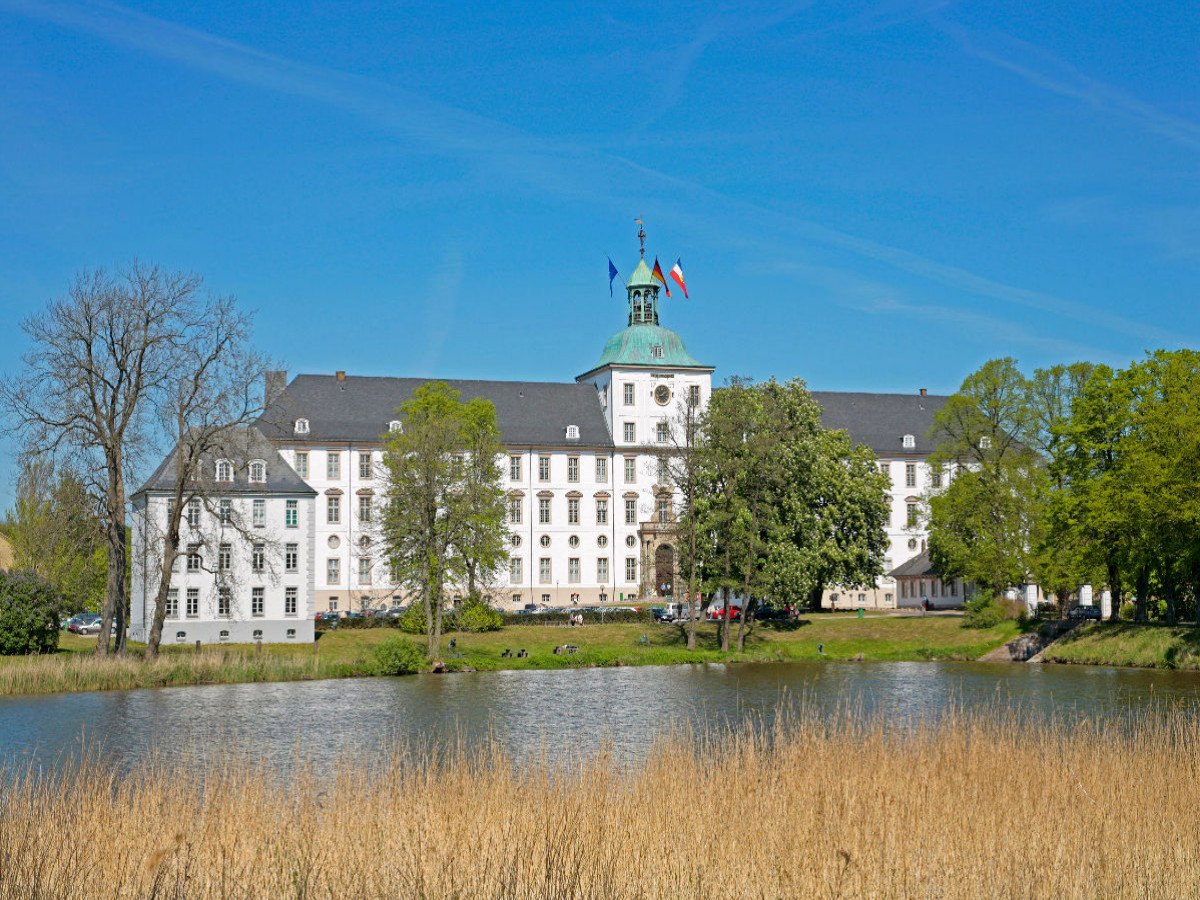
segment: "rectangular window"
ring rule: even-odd
[[[335,597],[330,597],[328,601],[327,609],[332,612],[338,612],[338,599]]]
[[[231,500],[227,498],[223,498],[219,500],[219,522],[222,524],[229,524],[232,518],[231,507]]]
[[[665,523],[670,521],[671,513],[671,502],[669,498],[660,498],[656,499],[656,510],[659,523]]]
[[[231,614],[231,591],[227,588],[220,588],[218,591],[218,604],[217,615],[221,617],[229,617]]]
[[[540,583],[547,584],[551,582],[552,573],[551,566],[551,559],[547,557],[539,558],[539,579]]]
[[[907,517],[907,523],[908,527],[913,527],[917,525],[918,520],[917,503],[906,503]]]
[[[568,498],[568,524],[578,525],[580,521],[580,503],[579,499],[573,498]]]
[[[509,499],[509,522],[512,524],[521,524],[522,520],[522,498],[518,498],[514,497]]]
[[[581,578],[580,571],[580,559],[572,557],[568,559],[568,583],[580,583]]]
[[[595,462],[596,482],[603,484],[608,482],[608,461],[606,457],[598,456]]]
[[[189,619],[198,617],[199,611],[199,588],[188,588],[186,592],[186,615]]]
[[[251,605],[251,616],[260,617],[264,615],[265,597],[265,588],[259,587],[252,588]]]
[[[931,470],[931,483],[932,487],[938,488],[942,487],[942,470],[939,465]]]
[[[298,544],[294,543],[289,543],[285,545],[285,570],[290,573],[298,572]]]
[[[329,558],[327,561],[327,584],[335,585],[340,583],[340,558]]]
[[[881,474],[888,475],[890,476],[890,465],[886,462],[880,462],[879,467]]]
[[[372,562],[370,558],[363,557],[358,560],[358,584],[361,586],[367,586],[372,584]]]
[[[660,457],[657,461],[657,483],[661,485],[668,485],[670,481],[669,463],[666,457]]]
[[[550,524],[550,498],[540,498],[538,502],[539,504],[539,524]]]
[[[625,563],[625,581],[631,583],[637,581],[637,561],[636,557],[627,557]]]
[[[166,610],[166,618],[175,619],[179,617],[178,592],[177,588],[172,588],[167,591]]]
[[[609,573],[609,559],[601,557],[597,559],[596,575],[598,583],[603,584],[608,581]]]
[[[259,574],[265,572],[265,545],[261,543],[257,543],[253,545],[252,554],[252,572]]]
[[[669,423],[665,422],[658,422],[656,425],[656,441],[661,444],[669,443],[670,435]]]
[[[360,479],[370,479],[372,476],[372,458],[369,452],[359,453],[359,475]]]
[[[336,496],[327,497],[327,524],[340,524],[340,497]]]
[[[539,481],[545,482],[550,480],[550,456],[539,456],[538,461],[538,475]]]
[[[633,498],[629,498],[625,500],[625,525],[637,525],[637,500]]]
[[[510,559],[510,584],[521,584],[523,579],[523,570],[522,559],[514,557]]]
[[[636,483],[636,458],[627,456],[624,460],[624,483],[629,484]]]
[[[608,499],[596,499],[596,525],[608,525]]]
[[[623,397],[624,405],[629,406],[634,405],[634,385],[631,383],[623,383]]]
[[[287,500],[285,510],[285,527],[294,528],[298,526],[298,500]]]
[[[579,457],[568,457],[568,482],[579,482]]]
[[[372,520],[373,508],[373,497],[368,495],[358,497],[359,503],[359,508],[358,513],[360,522],[369,524]]]
[[[254,499],[252,505],[252,524],[256,527],[265,527],[265,499]]]
[[[336,451],[329,451],[327,454],[327,479],[332,480],[336,480],[340,479],[340,452]]]
[[[690,385],[688,388],[688,405],[693,408],[698,408],[701,402],[700,387],[697,385]]]
[[[916,465],[913,463],[907,463],[905,467],[905,481],[906,487],[916,487]]]
[[[285,615],[289,616],[293,616],[297,615],[298,596],[298,589],[295,587],[287,587],[285,590]]]
[[[223,572],[228,572],[231,568],[231,559],[232,555],[231,548],[231,544],[225,543],[219,544],[218,561],[218,571]]]
[[[514,455],[509,459],[510,469],[509,476],[511,481],[518,482],[522,479],[522,456]]]
[[[194,528],[198,528],[200,524],[201,505],[199,499],[193,498],[187,502],[186,511],[186,521],[188,526]]]
[[[200,544],[189,544],[187,547],[187,557],[186,568],[188,572],[197,572],[201,571],[201,557],[199,552]]]
[[[623,438],[625,443],[634,443],[636,439],[636,434],[635,423],[627,422],[623,424]]]
[[[307,451],[297,451],[295,455],[295,469],[297,474],[302,478],[307,479],[309,475],[309,455]]]
[[[951,597],[957,597],[957,585],[956,581],[952,580],[949,584],[949,593]]]

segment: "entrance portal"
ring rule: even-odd
[[[673,590],[675,574],[675,554],[672,546],[665,544],[660,544],[655,552],[655,579],[654,590],[661,596],[673,596]]]

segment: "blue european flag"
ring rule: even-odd
[[[613,297],[613,282],[619,272],[611,260],[611,257],[608,260],[610,287],[610,297]]]

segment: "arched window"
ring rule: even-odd
[[[182,642],[186,641],[187,635],[185,631],[177,631],[175,638],[177,642]]]
[[[263,637],[263,631],[260,629],[255,629],[253,632],[253,641],[261,641]]]
[[[230,637],[230,632],[227,630],[221,630],[219,634],[219,640],[224,641],[228,641]]]
[[[980,440],[980,444],[979,445],[981,449],[986,450],[991,449],[992,445],[991,437],[987,436],[983,436]]]
[[[308,434],[310,429],[309,420],[304,418],[300,418],[294,421],[294,434]]]
[[[233,467],[231,461],[222,459],[217,461],[216,468],[216,482],[228,483],[233,481]]]
[[[402,432],[402,422],[399,420],[393,420],[389,422],[388,427],[389,432]]]
[[[249,479],[250,483],[261,484],[266,482],[266,463],[262,460],[253,460],[249,466]]]
[[[568,425],[566,428],[566,439],[571,440],[579,440],[579,427],[576,425]]]
[[[904,434],[902,441],[902,446],[906,449],[911,449],[915,448],[915,436],[911,434]]]

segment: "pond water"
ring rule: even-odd
[[[490,734],[518,756],[533,747],[588,751],[610,740],[617,752],[636,759],[662,729],[676,723],[717,729],[758,717],[769,722],[780,710],[802,706],[820,713],[849,708],[862,715],[878,714],[900,726],[949,711],[1001,704],[1033,715],[1126,718],[1166,702],[1200,714],[1200,673],[1084,667],[970,663],[820,662],[527,671],[173,688],[0,699],[0,757],[9,766],[56,766],[89,746],[124,768],[153,752],[205,754],[215,747],[234,746],[286,766],[299,752],[315,764],[370,758],[395,740],[472,741]]]

